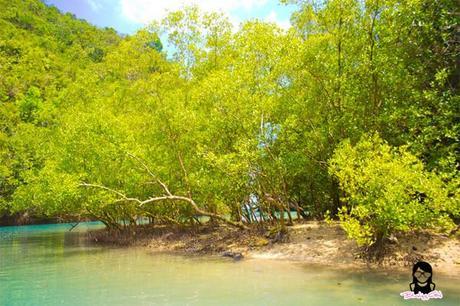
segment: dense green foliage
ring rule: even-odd
[[[72,102],[65,98],[64,90],[76,81],[78,75],[94,62],[101,61],[104,54],[116,46],[121,39],[112,29],[101,30],[75,18],[69,14],[63,15],[55,8],[49,7],[38,1],[11,1],[1,0],[0,5],[0,170],[0,212],[11,210],[13,195],[18,187],[24,186],[28,175],[43,168],[48,157],[46,143],[51,141],[50,132],[59,126],[59,116]]]
[[[327,211],[341,218],[347,231],[361,242],[369,243],[395,231],[404,231],[428,223],[438,229],[458,220],[459,145],[458,50],[456,1],[382,0],[295,1],[299,9],[291,16],[293,27],[285,32],[273,24],[256,21],[245,22],[235,31],[224,15],[202,13],[194,7],[171,14],[161,22],[130,36],[122,37],[110,29],[98,29],[35,0],[2,2],[0,4],[0,209],[6,213],[27,212],[32,215],[57,216],[64,218],[97,218],[115,229],[126,221],[134,225],[139,217],[148,217],[156,222],[195,223],[201,215],[242,227],[241,222],[285,222],[284,213],[290,223],[297,216],[322,218]],[[362,135],[376,132],[384,139],[365,139],[356,146]],[[158,38],[162,35],[168,38],[168,50]],[[415,194],[424,194],[425,202],[414,199]],[[387,184],[390,179],[398,180],[398,184]]]
[[[330,162],[330,172],[336,176],[340,182],[341,188],[347,193],[346,202],[348,206],[343,207],[339,212],[339,216],[348,234],[362,244],[369,244],[375,241],[379,241],[397,231],[408,231],[412,229],[452,229],[453,225],[450,216],[460,216],[460,207],[459,198],[449,194],[449,189],[439,176],[426,170],[420,160],[409,152],[403,147],[396,149],[383,142],[378,136],[371,138],[363,138],[356,146],[352,146],[348,141],[344,141],[336,150]]]

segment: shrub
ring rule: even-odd
[[[353,145],[347,140],[342,142],[335,151],[329,163],[329,172],[336,177],[345,196],[342,200],[345,204],[339,211],[338,216],[344,229],[350,238],[355,239],[359,245],[380,245],[383,239],[396,232],[404,232],[419,229],[434,229],[438,231],[446,231],[453,228],[454,224],[451,218],[459,215],[459,196],[450,194],[446,185],[437,174],[427,171],[421,161],[404,147],[394,148],[390,146],[377,135],[362,137],[359,143]]]

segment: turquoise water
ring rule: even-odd
[[[68,232],[70,224],[11,227],[0,227],[0,305],[285,305],[440,305],[460,305],[460,278],[442,276],[434,274],[434,280],[445,299],[425,302],[415,300],[405,301],[399,296],[400,292],[408,290],[409,274],[382,273],[365,271],[345,271],[297,263],[263,260],[244,260],[239,262],[217,257],[188,257],[153,254],[144,249],[127,248],[123,249],[90,246],[85,244],[83,232],[90,228],[102,227],[97,223],[80,224],[73,232]]]

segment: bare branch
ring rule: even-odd
[[[139,162],[147,172],[149,175],[155,179],[157,179],[156,175],[154,174],[142,159],[138,157],[131,153],[127,153],[127,155]]]
[[[78,186],[87,187],[89,187],[96,188],[108,191],[116,194],[122,198],[115,201],[117,202],[124,201],[129,201],[136,202],[140,204],[141,204],[141,201],[138,199],[129,197],[122,193],[118,191],[107,187],[102,185],[92,184],[86,183],[82,183]]]
[[[168,195],[172,195],[171,193],[165,184],[154,174],[142,159],[130,153],[126,153],[129,154],[127,155],[139,162],[147,172],[150,176],[156,180],[158,184],[160,184],[164,190]]]
[[[172,196],[172,195],[167,186],[162,182],[158,179],[159,184],[162,186],[168,195],[168,196]]]
[[[151,203],[161,201],[167,200],[178,201],[184,201],[189,203],[197,213],[201,215],[210,217],[223,221],[223,222],[228,224],[242,229],[246,229],[246,226],[241,223],[231,221],[224,217],[220,215],[202,210],[195,202],[193,199],[187,197],[174,195],[166,195],[168,196],[153,197],[148,199],[141,202],[140,206]]]
[[[177,149],[177,153],[180,165],[184,175],[184,179],[187,186],[188,192],[189,197],[192,198],[192,196],[190,184],[188,178],[188,174],[185,168],[185,166],[181,155],[181,151],[178,149]],[[177,145],[175,146],[177,147]]]
[[[126,201],[130,201],[138,203],[140,207],[152,203],[166,200],[175,201],[184,201],[188,203],[192,206],[196,213],[201,215],[211,217],[223,221],[223,222],[241,229],[246,229],[247,227],[243,224],[238,222],[234,222],[220,215],[202,210],[195,202],[192,198],[188,197],[180,196],[171,194],[171,193],[166,185],[158,179],[157,180],[158,182],[163,188],[167,194],[162,196],[155,197],[151,197],[147,199],[142,201],[137,198],[131,198],[120,192],[102,185],[93,184],[85,183],[81,183],[79,186],[96,188],[108,191],[116,194],[122,198],[119,199],[115,202]]]

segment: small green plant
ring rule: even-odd
[[[391,147],[377,135],[364,137],[355,146],[348,141],[343,141],[335,151],[330,161],[329,170],[339,181],[341,189],[345,192],[344,205],[338,212],[338,216],[344,229],[350,238],[355,239],[359,245],[378,245],[391,234],[397,232],[404,232],[417,229],[429,229],[448,230],[453,228],[454,224],[451,217],[459,215],[458,197],[450,194],[446,185],[437,174],[427,171],[419,159],[407,151],[405,147],[395,148]]]
[[[333,224],[334,220],[333,219],[332,213],[328,210],[326,210],[323,216],[325,222],[329,225]]]

